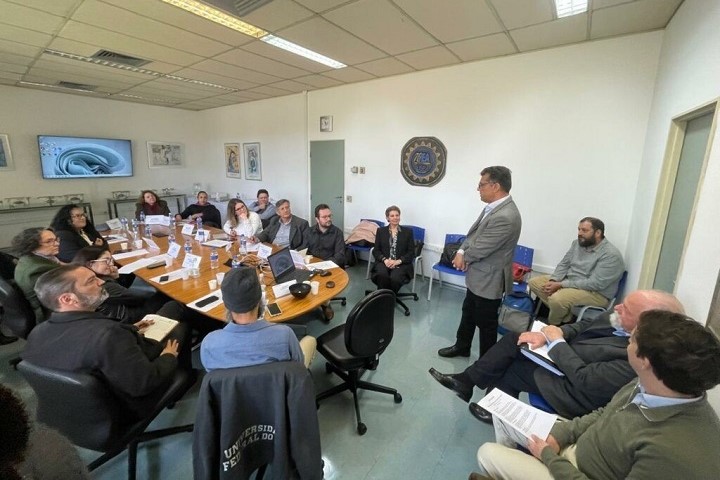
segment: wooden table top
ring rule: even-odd
[[[212,248],[202,245],[191,236],[180,234],[182,223],[176,227],[176,239],[181,246],[189,238],[192,242],[192,253],[203,257],[199,271],[200,277],[185,280],[181,279],[164,284],[158,284],[149,280],[154,277],[182,269],[184,254],[183,250],[174,261],[171,267],[161,267],[152,269],[144,268],[137,269],[134,273],[162,293],[183,304],[188,304],[210,293],[209,280],[215,279],[216,273],[228,272],[231,268],[223,264],[238,253],[238,245],[234,243],[229,252],[222,248],[218,248],[220,267],[211,270],[209,258]],[[266,320],[273,322],[282,322],[290,320],[311,311],[341,293],[349,283],[349,275],[341,268],[330,269],[330,276],[311,278],[320,282],[319,294],[315,295],[311,293],[301,300],[289,295],[275,300],[272,288],[275,282],[268,267],[262,276],[268,303],[276,302],[282,311],[280,315],[272,317],[266,314]],[[150,250],[144,257],[151,257],[168,251],[168,236],[161,237],[153,236],[152,238],[161,250]],[[225,322],[226,312],[225,306],[221,304],[207,312],[203,312],[206,316]],[[128,264],[143,257],[133,257],[117,261],[121,265]],[[219,229],[203,227],[214,234],[225,233]],[[120,243],[109,245],[112,252],[120,249]],[[335,285],[332,289],[326,286],[327,281],[333,281]],[[164,228],[154,227],[154,232]],[[312,263],[320,260],[313,258]]]

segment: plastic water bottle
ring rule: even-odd
[[[133,218],[131,221],[132,230],[134,231],[137,230],[138,225],[139,223],[137,219]]]
[[[144,212],[142,211],[141,210],[139,217],[139,219],[140,223],[144,223],[145,221],[146,216]]]
[[[168,236],[168,244],[171,244],[176,242],[175,231],[174,229],[171,229]]]
[[[240,268],[241,264],[238,255],[234,255],[232,261],[231,265],[233,269],[238,268]]]
[[[198,231],[203,229],[203,224],[202,217],[197,217],[197,221],[196,222]]]
[[[201,229],[199,230],[198,231],[198,237],[199,241],[201,244],[205,242],[205,231]]]
[[[239,240],[240,244],[240,254],[245,255],[247,254],[247,239],[245,235],[243,235],[245,234],[241,235]]]
[[[211,251],[210,258],[210,265],[211,269],[215,269],[219,268],[219,256],[218,251],[216,247],[213,247]]]
[[[126,217],[122,217],[120,220],[121,224],[121,233],[123,233],[123,234],[128,232],[128,220]]]
[[[190,240],[186,240],[184,246],[184,250],[186,254],[192,253],[192,243]]]
[[[170,221],[169,222],[169,229],[174,230],[176,227],[176,223],[175,219],[171,217]]]
[[[144,231],[145,237],[151,239],[152,237],[152,230],[151,225],[146,225]]]

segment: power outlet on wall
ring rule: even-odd
[[[348,203],[352,203],[352,197],[351,195],[347,195],[346,198],[346,202]]]
[[[365,167],[361,167],[363,166],[359,167],[359,172],[360,174],[364,174],[366,173],[365,171]]]

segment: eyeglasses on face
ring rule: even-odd
[[[112,265],[114,262],[112,258],[102,258],[98,259],[89,261],[92,263],[104,263],[108,265]]]
[[[246,209],[246,207],[242,205],[235,207],[235,211],[241,211]]]
[[[478,188],[480,189],[488,185],[497,183],[498,182],[489,181],[487,182],[479,182],[478,184]]]
[[[60,239],[56,237],[55,238],[46,240],[41,242],[41,244],[47,245],[58,244],[60,243]]]

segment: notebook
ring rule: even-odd
[[[297,269],[291,255],[289,247],[285,247],[277,252],[268,256],[267,260],[269,264],[276,283],[279,284],[294,280],[301,282],[309,279],[311,274],[309,270],[302,269]]]

